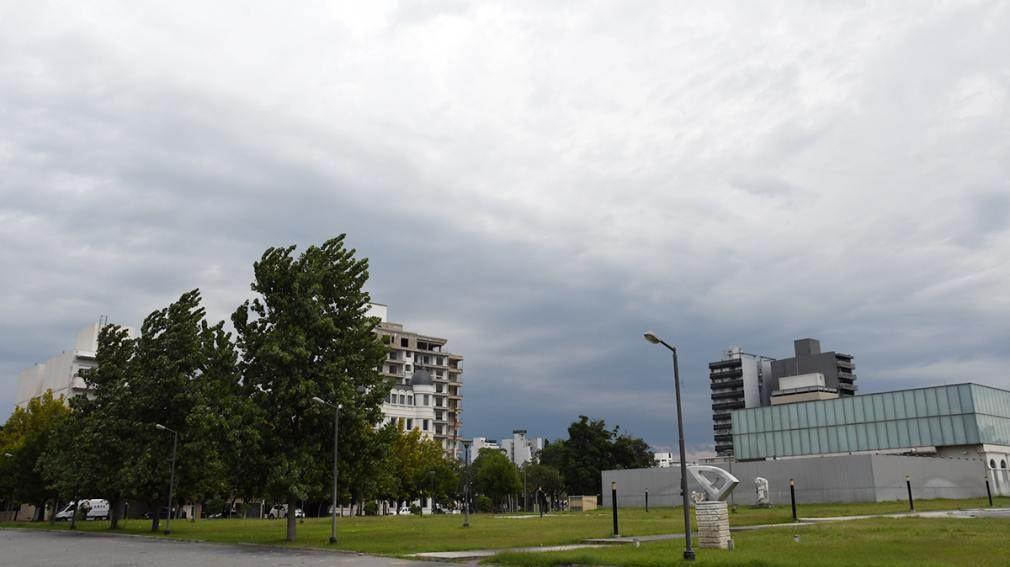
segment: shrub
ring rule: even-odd
[[[373,501],[368,501],[364,506],[364,512],[366,516],[374,516],[378,514],[378,503]]]
[[[474,504],[479,512],[488,513],[493,511],[493,502],[488,496],[484,495],[480,495],[475,498]]]
[[[411,504],[410,509],[411,514],[416,515],[421,515],[422,513],[422,509],[420,506],[416,505],[412,505]]]

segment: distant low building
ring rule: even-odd
[[[526,430],[513,430],[513,437],[500,440],[489,439],[485,437],[475,437],[472,441],[472,454],[475,459],[481,449],[492,449],[500,451],[516,466],[522,466],[526,463],[536,461],[537,455],[546,445],[546,441],[540,437],[528,438]]]
[[[672,452],[654,452],[653,456],[656,463],[656,467],[661,468],[669,468],[673,466],[676,462]]]

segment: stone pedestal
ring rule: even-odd
[[[728,507],[726,501],[704,501],[696,504],[695,509],[696,520],[698,527],[698,546],[702,548],[714,548],[727,549],[730,538]]]

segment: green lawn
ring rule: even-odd
[[[339,549],[386,555],[404,555],[418,552],[505,548],[578,543],[587,538],[606,537],[611,534],[611,518],[609,508],[592,512],[559,514],[541,518],[514,519],[487,515],[473,515],[470,528],[461,528],[462,516],[339,518]],[[309,518],[298,526],[298,541],[291,545],[285,541],[285,523],[277,520],[201,520],[197,522],[175,521],[172,525],[174,538],[230,543],[250,543],[328,548],[329,518]],[[679,508],[654,508],[648,513],[639,507],[620,510],[620,533],[629,536],[682,532],[682,513]],[[800,517],[820,517],[846,515],[892,513],[908,511],[904,502],[884,503],[802,505],[799,509]],[[788,506],[779,506],[773,509],[760,510],[741,507],[731,514],[731,524],[738,526],[789,522],[792,516]],[[917,502],[917,510],[972,508],[987,505],[985,499],[971,500],[937,500]],[[129,520],[122,523],[122,533],[149,534],[150,521]],[[99,531],[108,530],[108,522],[83,522],[78,524],[81,530]],[[65,523],[57,525],[17,523],[18,527],[42,529],[68,529]],[[996,506],[1010,506],[1010,497],[995,501]],[[10,527],[15,524],[6,523],[0,527]]]
[[[1010,565],[1010,519],[941,519],[910,518],[858,520],[792,528],[787,526],[734,534],[735,550],[698,549],[695,566],[846,566],[850,565],[925,566],[969,565],[973,567]],[[638,549],[632,546],[617,546],[548,553],[506,553],[488,559],[485,563],[532,566],[577,565],[616,565],[627,566],[690,565],[680,559],[684,548],[683,539],[642,544]]]

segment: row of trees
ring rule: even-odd
[[[296,255],[294,247],[268,249],[254,265],[253,298],[241,304],[231,316],[233,334],[220,322],[208,322],[198,289],[185,293],[171,305],[147,315],[137,336],[115,324],[100,329],[96,369],[82,375],[89,393],[65,402],[48,394],[15,411],[0,433],[0,497],[37,504],[37,509],[85,496],[109,499],[113,528],[121,518],[126,500],[144,502],[152,512],[152,530],[158,529],[159,510],[168,497],[174,430],[179,436],[173,507],[191,502],[198,518],[202,502],[268,499],[295,509],[300,500],[325,501],[330,490],[333,416],[329,408],[312,400],[317,397],[340,406],[340,501],[359,504],[375,500],[401,502],[432,496],[442,500],[462,500],[461,466],[437,444],[416,432],[402,433],[393,424],[380,428],[381,406],[391,386],[378,371],[388,352],[374,331],[379,320],[367,316],[370,300],[364,289],[369,264],[344,246],[344,235]],[[562,494],[596,494],[601,470],[652,464],[645,443],[583,416],[569,428],[569,438],[549,445],[541,456],[541,464],[528,465],[523,472],[529,494],[539,488],[555,500]],[[523,486],[519,471],[498,451],[480,451],[472,472],[473,488],[491,508],[512,508]],[[294,541],[297,527],[294,514],[288,514],[287,537]]]
[[[68,501],[84,495],[109,499],[113,527],[119,522],[126,500],[140,501],[156,512],[167,499],[173,435],[157,425],[179,433],[174,502],[199,505],[208,500],[264,498],[296,508],[299,500],[327,498],[331,480],[333,413],[313,397],[340,404],[340,498],[344,503],[371,500],[408,501],[424,496],[455,497],[460,486],[458,467],[435,442],[390,426],[379,428],[381,404],[391,385],[377,372],[388,352],[374,332],[378,320],[367,316],[369,297],[363,289],[368,277],[368,260],[357,259],[342,235],[296,255],[293,247],[268,249],[254,265],[253,298],[239,306],[231,316],[234,335],[220,322],[208,322],[198,289],[186,293],[169,306],[146,316],[137,337],[118,325],[103,326],[98,338],[97,369],[82,375],[90,394],[64,402],[47,395],[15,411],[0,434],[0,467],[0,489],[16,500],[42,504]],[[295,514],[288,514],[287,536],[296,539]],[[158,529],[159,514],[154,513],[151,530]]]

